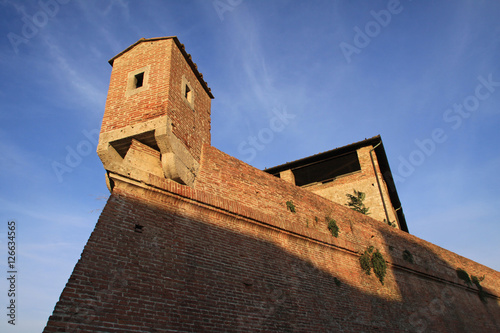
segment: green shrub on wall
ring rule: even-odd
[[[375,253],[373,253],[371,261],[373,269],[375,274],[379,279],[382,284],[384,284],[384,279],[386,274],[386,270],[387,268],[385,260],[382,255],[377,249]]]
[[[457,277],[462,280],[469,286],[473,285],[472,284],[471,280],[467,272],[464,270],[460,268],[458,268],[456,269]]]
[[[339,228],[335,220],[328,217],[326,217],[326,221],[328,222],[328,228],[333,236],[338,238]]]
[[[409,251],[405,249],[403,252],[403,259],[408,262],[413,264],[414,262],[413,256],[410,251]]]
[[[366,207],[363,202],[365,198],[365,193],[360,191],[354,190],[354,195],[348,194],[346,194],[347,198],[349,199],[346,205],[351,209],[365,215],[369,215],[369,208]]]
[[[293,201],[287,201],[286,203],[287,209],[291,211],[293,213],[297,212],[296,211],[295,208],[295,204],[294,206]]]
[[[370,275],[371,268],[382,284],[384,284],[384,279],[386,274],[387,266],[382,254],[376,248],[374,253],[374,248],[375,247],[371,246],[366,249],[359,259],[361,267],[367,275]]]
[[[359,260],[360,260],[360,264],[362,269],[364,270],[367,275],[370,275],[371,271],[371,254],[373,250],[373,246],[371,246],[366,250],[364,251]]]
[[[483,289],[480,283],[484,280],[485,276],[479,277],[472,275],[469,278],[469,275],[465,270],[461,268],[456,268],[457,277],[465,282],[468,286],[472,286],[473,283],[477,288],[478,290],[478,295],[481,301],[485,303],[486,301],[486,294]]]
[[[479,278],[473,275],[471,275],[471,279],[472,283],[474,283],[478,289],[478,295],[481,301],[485,303],[486,301],[486,294],[483,289],[480,283],[481,282],[484,280],[485,276],[479,277]]]

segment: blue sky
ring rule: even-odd
[[[0,325],[1,332],[34,332],[42,330],[95,224],[109,194],[105,185],[104,170],[95,152],[95,132],[100,129],[111,69],[107,61],[140,38],[176,35],[192,55],[215,97],[212,103],[212,146],[263,169],[381,134],[393,174],[398,177],[397,187],[411,234],[500,271],[499,249],[500,165],[500,25],[500,1],[285,1],[218,0],[190,1],[61,0],[21,1],[0,0],[0,107],[0,207],[1,271],[5,271],[7,221],[17,222],[18,315],[15,329],[7,325],[4,313]],[[285,127],[269,136],[270,122],[277,112],[290,114]],[[3,278],[0,283],[0,304],[7,304],[7,283]],[[249,137],[258,138],[258,149],[251,147]]]

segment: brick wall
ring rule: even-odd
[[[101,133],[120,128],[129,125],[133,125],[146,120],[155,118],[166,114],[167,110],[167,102],[170,89],[171,63],[172,53],[175,45],[172,39],[149,42],[144,42],[137,44],[134,48],[114,59],[110,82],[103,120],[101,129]],[[128,77],[129,73],[144,67],[150,65],[148,83],[150,88],[133,95],[127,96],[128,84]]]
[[[500,330],[500,273],[313,194],[243,163],[209,146],[204,146],[201,169],[194,189],[150,174],[149,181],[142,183],[116,175],[112,177],[115,184],[114,190],[48,323],[45,332],[220,332],[224,331],[243,332],[259,331],[316,332],[336,331],[365,332],[491,332]],[[389,268],[383,285],[373,274],[367,276],[360,267],[359,256],[370,245],[381,251]],[[458,279],[455,271],[458,266],[477,276],[485,275],[482,288],[489,293],[485,304],[479,299],[476,288],[468,286]],[[325,215],[335,218],[340,228],[339,238],[332,237],[326,226]],[[404,249],[412,253],[414,264],[403,260]],[[286,201],[294,201],[296,214],[287,209]]]
[[[161,116],[168,115],[173,124],[172,131],[188,149],[194,159],[199,160],[202,144],[210,144],[210,107],[211,99],[191,68],[183,53],[173,38],[141,41],[113,60],[113,67],[101,130],[103,133],[144,122]],[[144,67],[146,72],[145,84],[147,88],[137,93],[132,94],[129,86],[130,74]],[[193,90],[194,98],[194,104],[193,109],[183,98],[183,79],[188,82]]]
[[[179,48],[173,48],[172,57],[170,84],[172,87],[168,102],[168,108],[170,116],[174,124],[173,132],[188,148],[194,157],[199,161],[199,158],[203,144],[210,144],[210,118],[210,112],[211,100],[190,68]],[[183,98],[182,93],[182,89],[183,75],[190,84],[194,91],[194,109],[193,111]]]

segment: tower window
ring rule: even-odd
[[[194,111],[194,107],[195,91],[194,91],[192,86],[185,76],[183,76],[182,79],[181,91],[182,97],[188,106]]]
[[[126,97],[128,97],[149,89],[150,85],[149,80],[149,74],[150,66],[148,65],[141,68],[135,70],[128,73],[127,80],[127,88],[125,94]]]
[[[143,86],[144,80],[144,72],[142,72],[140,73],[135,75],[135,88],[139,88]]]

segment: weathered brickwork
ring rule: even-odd
[[[281,179],[257,169],[210,146],[210,94],[190,59],[174,37],[140,41],[113,59],[113,71],[98,151],[107,171],[107,182],[112,193],[43,332],[412,332],[500,332],[500,273],[332,201],[291,183],[292,177]],[[360,257],[371,247],[382,255],[387,271],[382,283],[373,272],[367,276],[360,263]],[[361,174],[373,172],[367,146],[359,155],[363,172],[348,175],[350,184],[358,182],[369,198],[369,187]],[[468,285],[456,276],[458,267],[479,278],[484,275],[482,301],[475,285]],[[129,90],[130,79],[148,65],[142,86]],[[173,122],[168,126],[159,126],[163,116]],[[368,206],[378,207],[379,203],[367,201]],[[196,157],[194,163],[186,154]],[[334,236],[335,225],[339,235]]]
[[[116,176],[114,190],[46,328],[45,332],[108,332],[231,331],[238,332],[261,331],[340,331],[487,332],[500,329],[500,310],[498,300],[500,277],[499,273],[424,241],[303,190],[292,193],[288,183],[248,166],[242,170],[247,176],[243,179],[259,186],[247,185],[240,191],[257,191],[266,181],[270,184],[282,183],[281,189],[269,189],[276,196],[286,197],[303,195],[306,203],[314,196],[316,201],[307,205],[297,204],[297,213],[290,212],[276,200],[265,209],[260,207],[265,199],[234,200],[182,185],[152,175],[148,186]],[[360,269],[359,258],[361,252],[370,245],[380,250],[388,264],[388,272],[383,285],[373,274],[367,275]],[[338,239],[329,234],[324,221],[310,221],[308,227],[299,216],[306,206],[310,215],[320,215],[326,210],[331,211],[341,230]],[[476,288],[467,286],[457,278],[455,270],[458,266],[477,276],[486,275],[482,287],[490,294],[485,304],[479,299]],[[204,162],[215,166],[224,155],[228,165],[238,161],[210,147],[204,147],[211,152],[204,154]],[[411,251],[414,261],[412,265],[401,257],[404,250]],[[213,177],[214,181],[224,182],[224,177]],[[248,194],[249,199],[257,196]]]
[[[140,42],[125,52],[112,59],[113,68],[101,131],[103,133],[144,122],[156,118],[167,115],[173,123],[173,132],[188,149],[195,158],[199,159],[201,152],[201,146],[206,143],[210,145],[210,97],[189,65],[174,38]],[[139,93],[128,95],[131,90],[129,83],[131,74],[143,68],[146,74],[144,84],[148,86]],[[193,96],[194,105],[192,109],[182,96],[183,90],[183,78],[188,82],[193,90]]]

